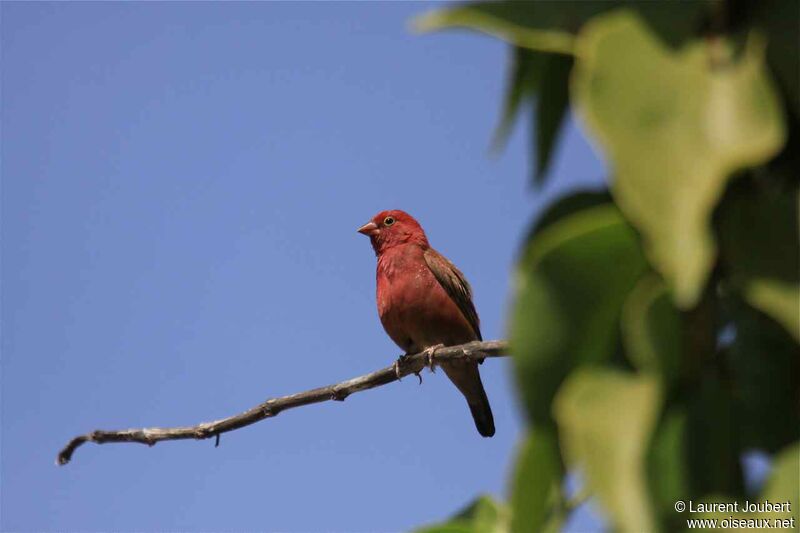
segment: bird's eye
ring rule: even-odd
[[[389,216],[387,216],[384,220],[383,222],[385,226],[390,226],[394,224],[395,223],[395,219],[393,217]]]

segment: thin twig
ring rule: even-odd
[[[343,401],[351,394],[391,383],[411,374],[417,374],[425,367],[428,360],[428,354],[424,352],[404,357],[398,362],[398,366],[393,365],[374,372],[335,384],[277,398],[270,399],[242,413],[226,418],[189,427],[128,429],[114,431],[98,430],[73,438],[58,454],[56,462],[60,465],[67,464],[78,447],[87,442],[99,444],[117,442],[132,442],[153,445],[160,441],[169,440],[218,438],[220,434],[250,425],[263,419],[273,417],[283,411],[297,407],[332,400]],[[461,345],[438,348],[432,357],[436,363],[461,359],[481,359],[485,357],[499,357],[507,355],[508,345],[506,341],[475,341]]]

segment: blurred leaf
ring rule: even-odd
[[[544,181],[569,103],[569,74],[572,67],[572,59],[557,54],[544,54],[523,48],[515,47],[502,115],[499,124],[495,130],[492,146],[493,151],[502,149],[508,139],[521,106],[527,99],[536,103],[531,108],[533,112],[533,136],[536,141],[534,172],[534,182],[541,185]]]
[[[746,3],[754,9],[753,21],[756,26],[762,28],[769,40],[767,50],[767,59],[783,89],[795,113],[800,117],[800,37],[798,33],[798,5],[796,0],[760,0]]]
[[[438,525],[427,526],[417,530],[417,533],[507,533],[509,529],[509,513],[506,507],[488,496],[481,496],[449,521]]]
[[[753,170],[748,174],[756,174],[759,182],[768,182],[773,186],[795,188],[800,184],[800,174],[797,170],[800,166],[800,114],[794,116],[790,113],[786,113],[787,125],[787,140],[781,152],[765,166]]]
[[[496,129],[492,143],[494,151],[501,149],[507,140],[520,109],[525,100],[535,100],[532,124],[534,128],[533,137],[536,141],[534,173],[534,181],[541,185],[548,169],[568,105],[568,78],[573,63],[571,59],[560,55],[546,54],[515,46],[513,59],[500,123]]]
[[[582,469],[591,492],[607,510],[616,530],[634,532],[655,531],[656,527],[646,479],[645,456],[661,405],[661,394],[657,379],[649,376],[636,376],[618,371],[598,369],[582,369],[573,373],[559,391],[554,403],[554,413],[558,423],[565,455],[569,463]]]
[[[569,103],[569,93],[568,82],[573,63],[572,58],[550,54],[545,57],[538,96],[535,114],[536,163],[534,177],[535,183],[539,185],[543,184]]]
[[[438,525],[430,526],[426,526],[417,530],[417,533],[474,533],[473,525],[468,522],[463,522],[454,520],[454,521]]]
[[[552,424],[551,401],[561,383],[571,369],[580,364],[601,362],[613,354],[619,338],[619,319],[622,306],[627,294],[646,267],[635,233],[613,205],[602,205],[577,212],[552,223],[540,232],[535,232],[519,265],[515,279],[516,293],[512,316],[511,337],[517,381],[530,419],[545,425]]]
[[[584,27],[575,45],[579,60],[573,70],[572,100],[607,154],[615,175],[612,191],[620,206],[646,238],[648,256],[672,288],[677,305],[684,308],[693,306],[701,293],[715,256],[715,246],[709,227],[710,215],[730,174],[740,168],[760,164],[778,152],[784,141],[783,119],[779,100],[764,68],[763,43],[752,38],[739,63],[724,60],[725,42],[695,42],[674,53],[657,39],[635,13],[625,10],[596,18]]]
[[[754,521],[761,519],[766,519],[770,521],[770,527],[776,529],[796,529],[800,519],[798,508],[800,504],[800,443],[795,443],[782,451],[775,459],[768,479],[761,495],[756,499],[748,500],[756,504],[768,501],[773,504],[789,503],[789,509],[784,508],[778,511],[765,511],[745,512],[743,500],[736,501],[718,495],[704,497],[702,503],[729,503],[737,505],[738,512],[723,511],[693,514],[698,518],[714,518],[720,521],[730,518],[740,521],[735,528],[724,528],[721,523],[715,530],[733,532],[752,529],[758,527]],[[775,520],[789,520],[779,525],[775,525]],[[794,518],[794,527],[790,526],[792,518]]]
[[[798,192],[796,188],[789,192],[762,186],[754,178],[734,184],[726,195],[719,209],[719,227],[721,254],[732,281],[751,305],[774,318],[800,342],[800,256],[798,222]]]
[[[743,448],[740,436],[738,414],[735,409],[736,405],[729,390],[720,377],[710,372],[697,381],[689,392],[686,402],[688,415],[686,446],[690,489],[689,495],[720,493],[737,496],[744,494],[744,486],[740,458]]]
[[[514,53],[501,119],[493,137],[493,151],[503,147],[512,128],[521,105],[527,99],[537,96],[533,124],[535,144],[534,183],[543,184],[569,103],[568,80],[573,60],[560,54],[572,54],[575,33],[591,17],[620,6],[626,5],[640,13],[665,42],[674,45],[681,43],[698,25],[699,16],[704,10],[704,2],[674,2],[664,5],[654,2],[630,2],[606,0],[595,0],[591,2],[581,1],[475,2],[429,13],[417,18],[413,26],[420,31],[430,31],[456,27],[475,29],[506,40],[513,45]]]
[[[790,501],[790,512],[778,512],[764,513],[763,517],[789,519],[795,516],[795,528],[800,524],[800,442],[795,442],[779,453],[775,458],[772,470],[766,483],[760,501],[783,502]]]
[[[578,0],[546,1],[511,1],[472,2],[445,9],[431,12],[414,19],[414,28],[419,31],[431,31],[449,28],[467,28],[483,32],[507,41],[513,45],[542,51],[566,54],[573,53],[575,35],[586,21],[599,14],[624,6],[639,11],[660,38],[672,46],[676,46],[697,29],[700,19],[706,9],[706,3],[698,1],[684,2],[649,2],[602,0],[584,1]]]
[[[732,301],[731,305],[736,337],[729,349],[730,366],[735,384],[734,393],[738,421],[742,429],[743,447],[760,449],[775,452],[800,438],[800,412],[797,407],[800,396],[800,349],[788,333],[777,324],[742,303]]]
[[[495,131],[492,142],[493,150],[500,150],[505,144],[512,129],[520,108],[525,99],[531,98],[538,89],[546,57],[545,55],[524,48],[514,47],[509,79],[507,83],[506,94],[500,121]]]
[[[574,192],[566,196],[561,197],[547,206],[539,216],[525,240],[529,241],[534,237],[553,224],[571,215],[587,209],[605,204],[609,207],[613,207],[613,201],[610,194],[606,189],[599,191],[584,191]]]
[[[674,520],[665,529],[669,531],[681,530],[686,523],[681,520],[676,520],[674,508],[675,501],[688,499],[691,494],[689,488],[688,477],[690,473],[687,469],[685,444],[687,418],[684,408],[674,407],[667,412],[656,429],[647,459],[649,486],[651,490],[656,508],[664,521]]]
[[[657,275],[652,274],[641,280],[627,298],[623,311],[622,328],[626,355],[639,370],[652,373],[661,379],[666,386],[678,380],[680,374],[682,333],[680,314],[673,304],[665,285]]]
[[[513,475],[511,502],[512,515],[511,530],[515,533],[525,533],[543,530],[548,522],[552,520],[557,512],[554,505],[560,497],[560,489],[563,476],[563,472],[557,438],[554,431],[543,428],[529,431],[518,453]]]
[[[633,0],[629,2],[621,2],[625,8],[636,11],[646,23],[649,29],[665,44],[673,48],[681,47],[687,40],[699,35],[711,8],[716,4],[716,0],[664,1],[647,1]]]
[[[800,304],[800,288],[795,284],[785,283],[773,280],[755,280],[748,284],[746,295],[751,304],[778,320],[800,341],[800,312],[798,308]]]
[[[453,8],[434,11],[417,18],[414,22],[414,27],[419,31],[430,31],[458,27],[474,29],[508,41],[513,45],[542,51],[568,54],[572,52],[575,31],[580,23],[587,18],[613,6],[614,2],[526,2],[508,1],[506,2],[476,2],[464,4]]]

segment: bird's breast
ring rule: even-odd
[[[402,256],[389,256],[379,261],[377,272],[377,297],[379,314],[383,317],[399,310],[414,311],[419,307],[424,305],[425,295],[434,289],[434,284],[438,284],[423,261],[412,261]]]
[[[384,254],[378,259],[377,278],[377,305],[380,318],[384,328],[395,343],[408,352],[415,352],[440,343],[449,344],[456,344],[474,339],[474,334],[458,308],[438,282],[425,261],[420,250],[418,256],[413,249],[404,253]]]

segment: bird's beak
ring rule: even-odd
[[[365,235],[370,236],[377,234],[379,230],[377,224],[371,221],[357,229],[358,232]]]

